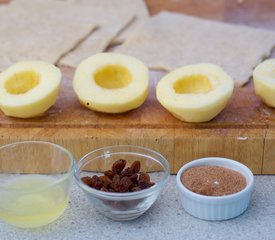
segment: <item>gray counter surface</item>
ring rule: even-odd
[[[47,226],[36,229],[19,229],[0,222],[0,240],[47,239],[57,240],[62,239],[94,239],[98,240],[103,239],[128,239],[126,240],[157,239],[212,240],[229,239],[236,240],[240,239],[257,240],[275,240],[275,176],[255,176],[255,186],[251,203],[247,211],[237,218],[230,220],[218,222],[203,221],[195,218],[187,214],[183,209],[179,201],[176,189],[176,182],[174,174],[170,178],[164,190],[156,202],[146,213],[136,220],[128,222],[116,222],[108,219],[96,211],[80,189],[75,184],[73,185],[72,194],[68,209],[65,212],[57,221]]]

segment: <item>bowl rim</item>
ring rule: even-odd
[[[23,193],[29,193],[40,192],[48,188],[54,187],[68,178],[72,175],[75,167],[75,158],[71,152],[65,148],[57,144],[51,142],[45,141],[35,140],[31,140],[29,141],[20,141],[7,144],[0,146],[0,151],[5,148],[12,147],[17,145],[30,144],[34,144],[49,145],[59,149],[67,155],[71,163],[71,165],[67,172],[61,177],[54,181],[45,185],[39,187],[35,187],[30,190],[25,190],[14,188],[4,187],[6,186],[1,185],[0,187],[0,191],[12,192]],[[43,176],[47,176],[50,174],[43,174]],[[39,174],[30,174],[33,175],[41,175]]]
[[[141,197],[150,193],[157,191],[157,190],[162,188],[168,180],[170,173],[170,168],[169,163],[165,157],[163,155],[156,151],[145,147],[134,145],[109,145],[111,146],[107,146],[100,148],[96,149],[88,153],[82,157],[81,158],[76,165],[74,171],[74,176],[76,180],[76,182],[81,188],[90,193],[103,198],[112,199],[120,199],[121,197],[129,199],[136,199],[134,198],[138,196]],[[164,175],[159,182],[155,183],[155,185],[149,188],[141,190],[142,191],[132,192],[121,193],[113,192],[115,193],[110,192],[106,192],[95,189],[94,189],[83,183],[78,174],[80,168],[83,164],[85,160],[88,156],[97,152],[103,151],[106,150],[115,149],[117,148],[121,149],[126,148],[131,148],[139,150],[144,150],[150,153],[157,155],[162,161],[160,161],[155,158],[151,156],[139,153],[135,153],[141,155],[142,155],[149,159],[154,159],[154,161],[157,161],[165,168]],[[116,153],[126,153],[126,151],[121,151],[119,152],[113,152]],[[112,153],[107,153],[110,154],[114,154]],[[134,153],[136,152],[132,152],[130,153]]]
[[[180,190],[186,193],[195,198],[203,200],[219,201],[229,199],[235,198],[244,194],[245,194],[249,193],[252,189],[254,184],[254,176],[250,169],[248,167],[241,163],[237,161],[228,158],[218,157],[206,157],[204,158],[196,159],[185,164],[181,167],[177,174],[176,179],[177,185]],[[185,171],[190,168],[197,166],[203,166],[208,165],[209,161],[213,161],[223,163],[229,163],[232,165],[239,166],[243,171],[238,170],[230,168],[229,166],[225,166],[213,164],[210,166],[220,166],[222,167],[231,169],[236,171],[243,175],[246,178],[244,175],[244,172],[248,175],[249,181],[246,180],[247,183],[245,187],[241,191],[231,194],[219,196],[211,196],[203,195],[193,192],[184,186],[184,185],[181,181],[181,177],[184,171]],[[202,164],[197,164],[197,163],[201,163]]]

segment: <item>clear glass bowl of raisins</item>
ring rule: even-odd
[[[76,182],[90,200],[95,208],[104,215],[111,219],[119,221],[125,221],[134,219],[140,216],[151,207],[159,195],[168,179],[170,173],[169,162],[159,153],[143,147],[126,145],[119,146],[111,146],[98,149],[89,153],[82,158],[75,167],[75,174]]]

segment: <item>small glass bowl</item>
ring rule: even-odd
[[[179,195],[183,208],[191,215],[204,220],[209,220],[218,221],[225,220],[237,217],[245,211],[249,205],[254,183],[253,174],[250,169],[241,163],[230,159],[217,157],[208,157],[194,160],[186,164],[178,171],[176,179],[177,183],[177,187]],[[221,196],[207,196],[198,194],[191,191],[185,187],[181,180],[181,176],[187,169],[198,166],[203,166],[205,165],[214,166],[218,166],[231,169],[237,171],[245,177],[247,185],[244,189],[239,192],[233,194]]]
[[[0,213],[0,219],[14,226],[25,228],[30,228],[39,227],[50,223],[57,219],[64,211],[68,204],[73,177],[73,173],[75,162],[74,158],[71,153],[64,148],[58,145],[52,143],[39,141],[25,141],[6,145],[0,147]]]
[[[148,210],[158,197],[168,179],[170,171],[168,161],[160,154],[152,150],[145,148],[136,146],[124,145],[119,146],[112,146],[106,147],[90,152],[81,159],[76,166],[75,173],[76,182],[85,193],[97,210],[108,218],[119,221],[131,220],[140,216],[147,210]],[[104,171],[110,170],[114,162],[119,159],[123,159],[127,161],[127,168],[133,162],[137,160],[141,161],[141,172],[147,172],[150,176],[152,182],[155,182],[155,185],[147,189],[135,192],[123,193],[116,193],[106,192],[94,189],[82,182],[81,178],[86,176],[103,175]]]

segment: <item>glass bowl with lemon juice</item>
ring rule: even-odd
[[[0,147],[0,179],[1,183],[0,188],[0,219],[14,226],[25,228],[31,228],[38,227],[49,224],[62,215],[68,204],[73,176],[73,172],[75,161],[71,153],[64,148],[58,145],[52,143],[39,141],[26,141],[10,144]]]

